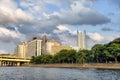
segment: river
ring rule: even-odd
[[[68,68],[47,68],[31,67],[0,67],[0,80],[120,80],[120,70],[105,70],[89,69],[84,69]]]

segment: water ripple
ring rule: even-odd
[[[72,69],[68,68],[47,68],[31,67],[0,67],[0,80],[120,80],[120,70],[105,70],[89,69],[78,69],[70,68]]]

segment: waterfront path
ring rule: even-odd
[[[108,64],[98,63],[95,63],[91,64],[33,64],[25,65],[23,66],[34,67],[41,67],[54,68],[89,68],[102,69],[119,69],[120,71],[120,64],[112,64],[114,63]]]

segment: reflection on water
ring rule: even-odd
[[[31,67],[0,67],[0,80],[120,80],[120,71],[118,70],[105,70],[89,69],[77,69],[71,68],[73,69],[67,68],[47,68]]]

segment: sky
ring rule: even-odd
[[[48,35],[49,39],[54,39],[59,42],[63,45],[67,45],[71,46],[76,47],[76,41],[77,35],[76,30],[82,31],[86,30],[87,34],[87,46],[89,50],[94,44],[105,44],[111,41],[116,38],[120,37],[120,0],[0,0],[0,53],[11,53],[13,52],[15,47],[22,42],[26,41],[30,41],[33,37],[37,37],[40,38],[44,35]]]

